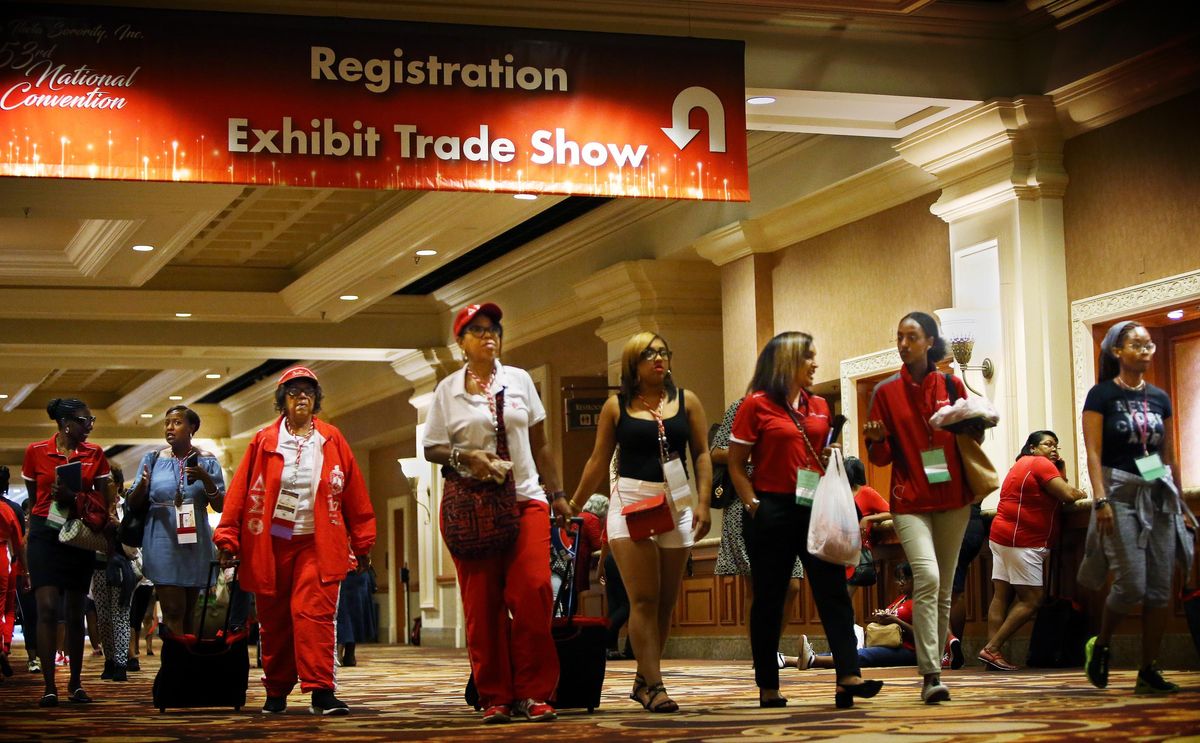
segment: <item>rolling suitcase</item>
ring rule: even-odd
[[[204,637],[204,622],[208,612],[202,612],[196,635],[174,635],[162,625],[161,665],[153,684],[153,704],[163,713],[167,708],[230,707],[239,712],[246,701],[249,669],[248,632],[245,627],[230,628],[230,613],[227,609],[223,628],[218,630],[215,637]],[[214,586],[219,563],[212,562],[209,572],[209,589]]]
[[[568,556],[568,570],[555,601],[552,631],[559,660],[560,674],[556,692],[549,702],[558,709],[586,708],[590,714],[599,706],[607,658],[607,619],[602,617],[575,617],[577,598],[575,576],[580,560],[589,556],[579,554],[581,518],[574,518],[572,542],[570,546],[564,544],[559,530],[551,525],[551,543],[555,555],[565,551]],[[464,695],[465,702],[479,711],[481,706],[473,675],[468,680]]]
[[[606,668],[608,621],[603,617],[576,617],[578,599],[576,574],[581,564],[586,565],[590,555],[580,553],[582,518],[572,518],[573,528],[571,546],[563,545],[560,530],[552,527],[552,544],[555,551],[565,551],[569,558],[569,569],[556,598],[555,618],[552,623],[552,633],[559,659],[560,673],[557,689],[550,703],[558,709],[586,708],[589,713],[599,706]]]

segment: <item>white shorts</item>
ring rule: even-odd
[[[617,492],[610,502],[607,519],[607,536],[610,541],[618,539],[629,539],[630,535],[624,517],[620,512],[624,507],[665,492],[665,484],[661,482],[649,482],[621,476],[618,480]],[[693,546],[692,527],[693,521],[691,506],[687,505],[676,509],[678,517],[675,530],[650,537],[660,548],[687,548]]]
[[[993,557],[992,579],[1006,582],[1012,585],[1041,587],[1044,582],[1044,563],[1050,551],[1046,548],[1008,547],[990,540],[990,546]]]

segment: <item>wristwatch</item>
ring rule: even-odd
[[[1108,505],[1109,500],[1105,498],[1095,499],[1093,506],[1094,510],[1098,511],[1102,508]]]

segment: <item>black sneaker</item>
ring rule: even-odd
[[[282,697],[268,696],[262,708],[262,713],[269,714],[279,714],[285,712],[287,705],[287,697]]]
[[[1135,694],[1163,694],[1176,693],[1180,691],[1180,687],[1176,684],[1166,681],[1162,676],[1155,663],[1148,667],[1139,670],[1135,690]]]
[[[323,689],[312,692],[312,698],[310,710],[312,714],[327,716],[339,716],[349,714],[350,710],[347,704],[335,697],[333,690]]]
[[[112,680],[114,675],[115,665],[112,660],[106,659],[104,662],[104,667],[101,675],[100,676],[101,680]]]
[[[127,660],[126,670],[130,672],[140,672],[141,670],[139,658],[132,657]]]
[[[128,680],[127,673],[127,668],[124,666],[114,666],[113,673],[110,679],[115,682],[125,682]]]
[[[1109,668],[1109,646],[1097,644],[1097,637],[1091,637],[1085,645],[1085,671],[1088,679],[1096,688],[1106,688],[1108,682]]]
[[[949,641],[949,649],[951,657],[950,669],[955,670],[961,669],[965,662],[961,641],[958,637],[951,635]]]
[[[12,677],[14,673],[6,655],[0,655],[0,673],[5,677]]]

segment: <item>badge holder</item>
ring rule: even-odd
[[[798,468],[795,492],[795,505],[811,507],[813,503],[821,475],[817,472],[813,470],[802,468]]]
[[[662,464],[667,486],[673,505],[682,503],[684,507],[688,506],[692,494],[682,460],[677,456],[673,456]]]
[[[1166,477],[1167,473],[1166,467],[1162,461],[1158,453],[1146,455],[1135,460],[1135,464],[1142,478],[1148,481],[1155,481]]]
[[[287,490],[281,490],[273,515],[270,532],[272,536],[288,540],[292,538],[294,530],[297,510],[299,503],[299,498],[295,493]]]
[[[59,531],[65,523],[69,517],[69,512],[62,509],[57,502],[52,502],[46,518],[46,522],[47,526],[55,531]]]
[[[185,544],[197,544],[197,532],[195,512],[195,506],[191,503],[186,503],[176,507],[177,520],[176,527],[177,543],[182,545]]]
[[[926,450],[921,452],[921,457],[925,476],[930,484],[936,484],[950,482],[952,478],[948,466],[944,449],[940,448]]]

